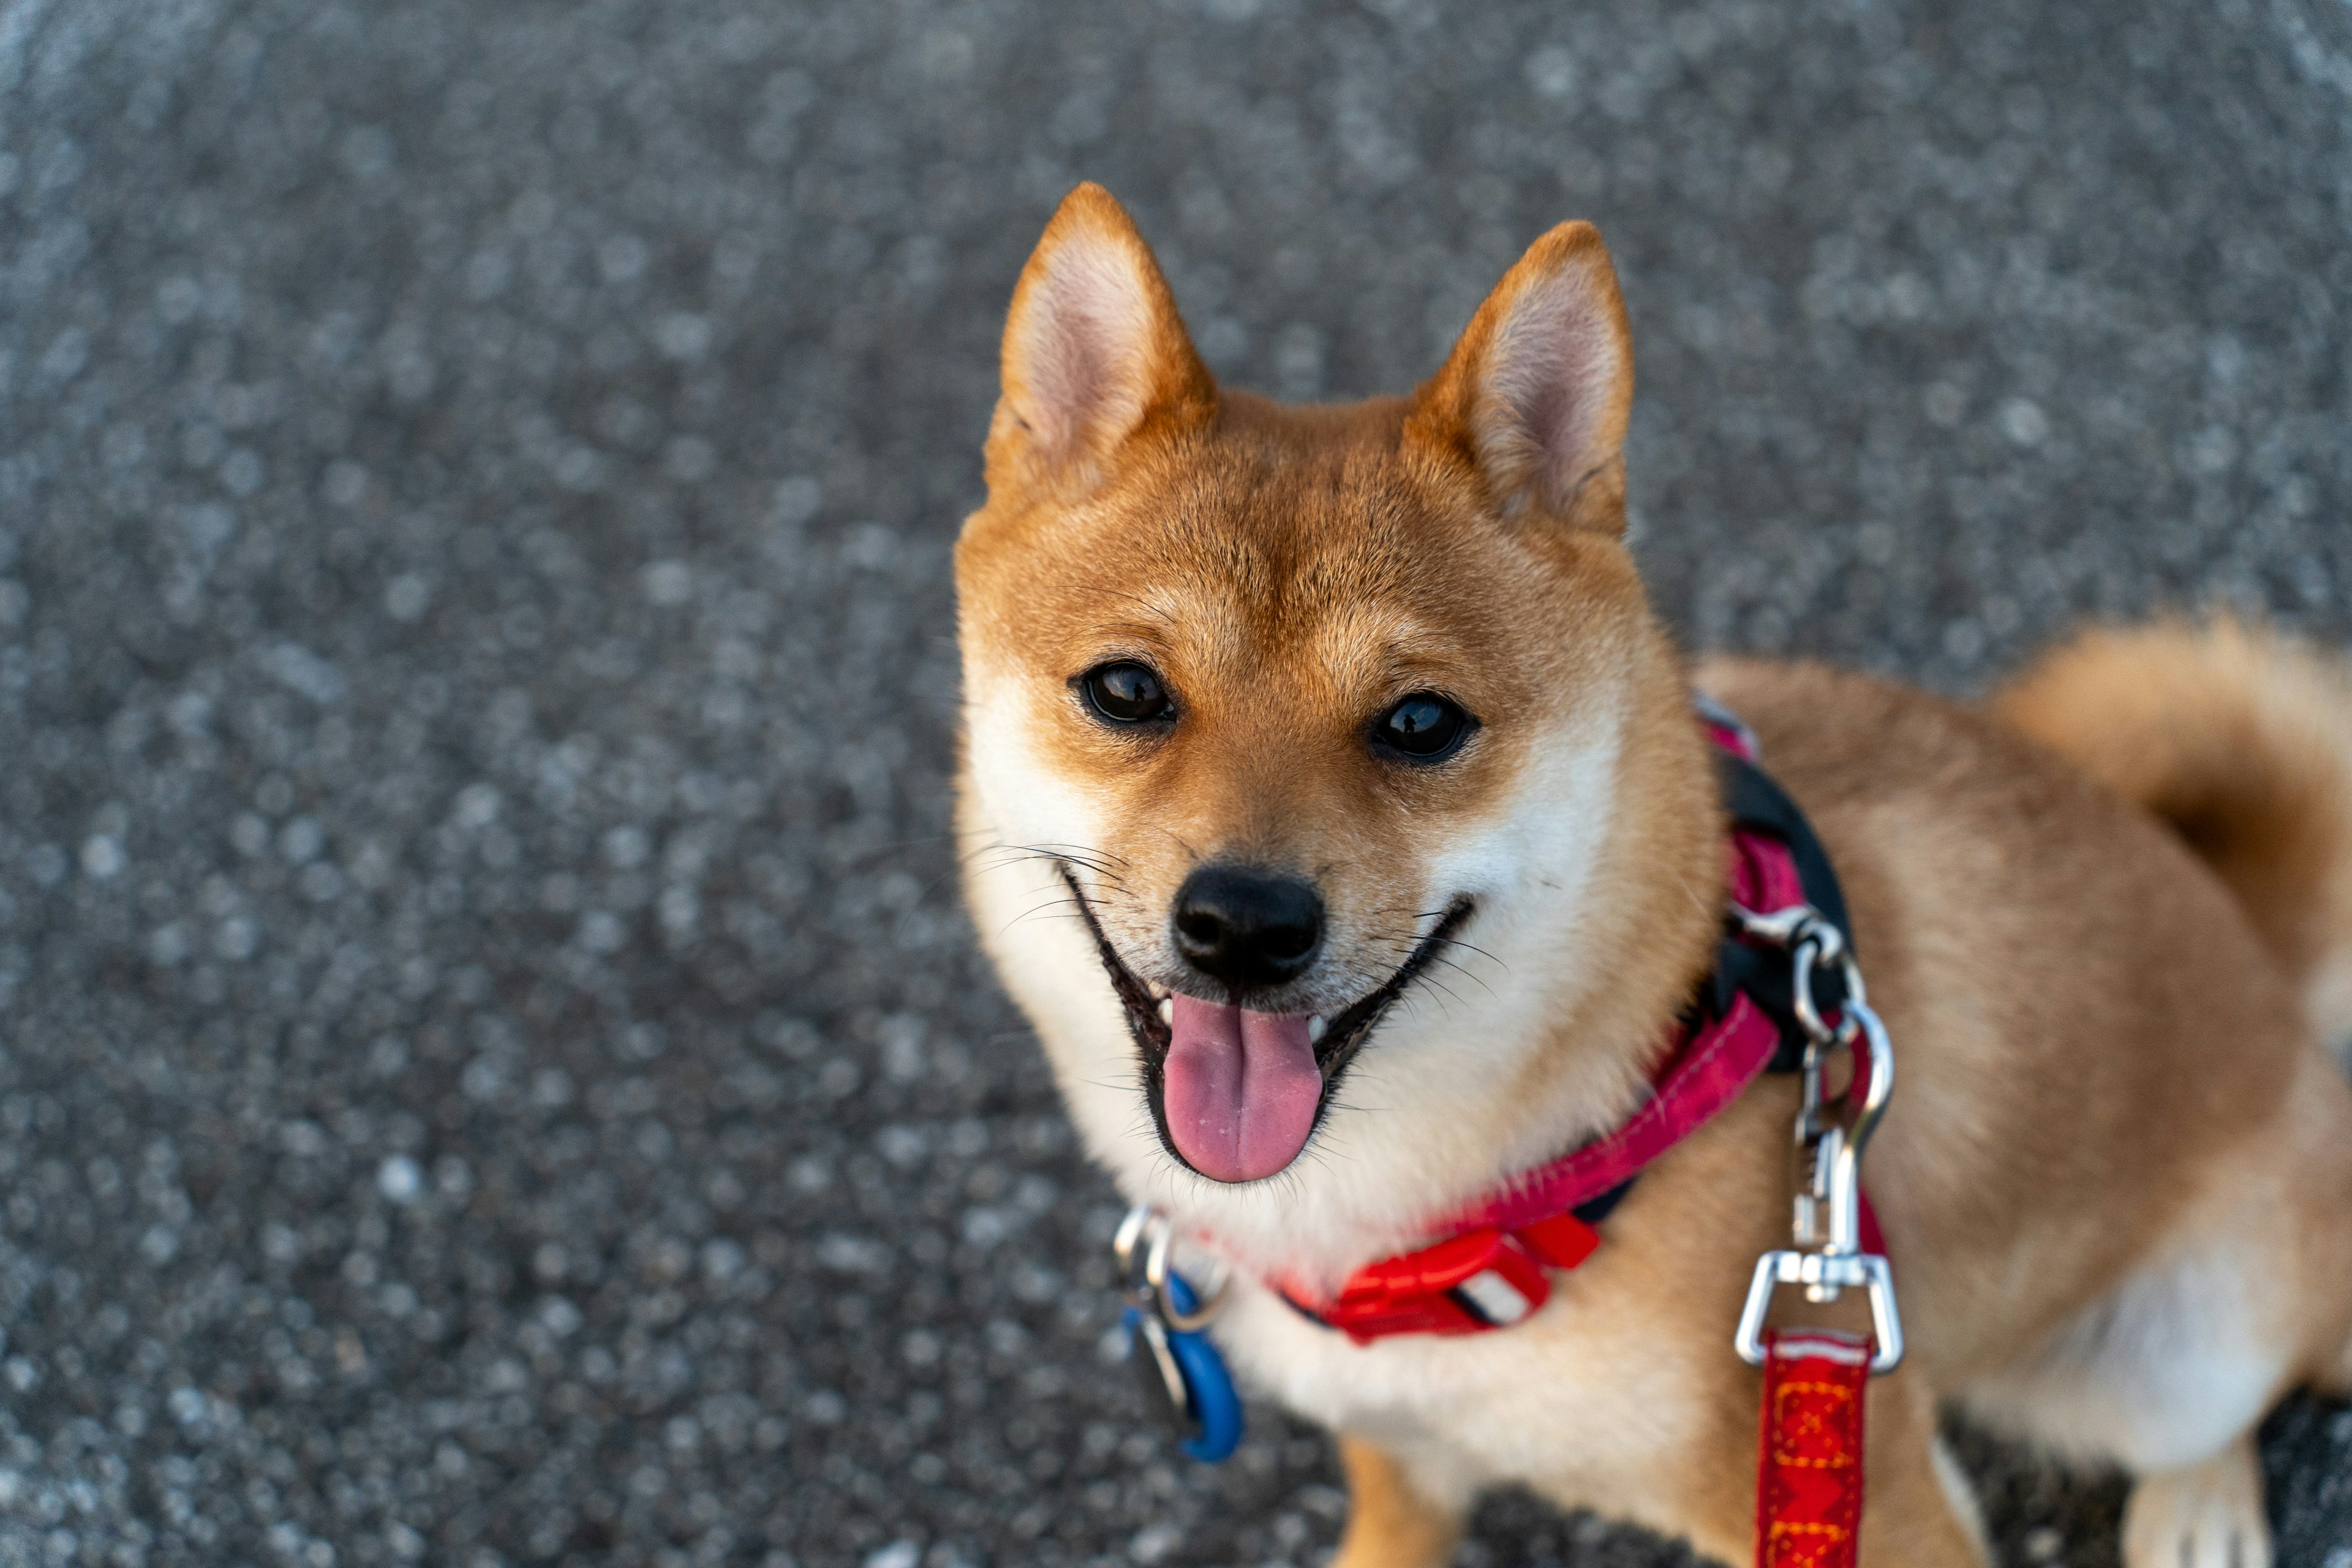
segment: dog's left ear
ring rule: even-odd
[[[1480,307],[1439,373],[1419,390],[1406,426],[1408,437],[1472,465],[1504,516],[1540,516],[1579,527],[1622,533],[1624,500],[1622,450],[1631,405],[1633,368],[1629,324],[1612,263],[1598,230],[1587,222],[1560,224],[1536,242]]]
[[[1214,414],[1218,391],[1182,325],[1171,290],[1150,249],[1123,207],[1102,186],[1087,182],[1072,190],[1052,218],[1018,281],[1006,324],[1002,351],[1002,395],[986,447],[988,485],[1045,485],[1067,496],[1094,489],[1117,447],[1155,422],[1199,420]]]

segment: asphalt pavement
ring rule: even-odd
[[[1639,554],[1692,645],[1812,653],[1968,692],[2078,618],[2224,601],[2344,644],[2352,616],[2352,11],[2338,0],[1579,3],[553,0],[0,0],[0,1564],[756,1564],[762,1568],[1316,1563],[1343,1511],[1328,1444],[1263,1407],[1229,1467],[1182,1460],[1106,1356],[1111,1190],[1079,1160],[1034,1047],[977,955],[955,896],[947,805],[957,689],[948,546],[978,487],[1003,304],[1052,205],[1087,176],[1129,202],[1218,373],[1295,398],[1400,389],[1423,374],[1519,248],[1560,217],[1597,219],[1623,272],[1641,367],[1630,460]],[[1963,1433],[2008,1562],[2110,1564],[2121,1492]],[[2352,1412],[2301,1405],[2269,1430],[2284,1568],[2352,1568]],[[1510,1496],[1485,1508],[1461,1563],[1667,1564],[1675,1549]]]

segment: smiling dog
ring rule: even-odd
[[[1622,539],[1631,335],[1607,253],[1590,225],[1553,229],[1501,280],[1438,373],[1411,397],[1296,409],[1218,387],[1192,347],[1151,253],[1113,198],[1084,185],[1055,214],[1013,294],[981,509],[957,547],[965,703],[960,826],[979,845],[966,885],[982,939],[1041,1037],[1090,1154],[1234,1277],[1214,1337],[1253,1386],[1339,1433],[1353,1494],[1343,1568],[1443,1563],[1478,1490],[1511,1481],[1745,1559],[1756,1507],[1758,1381],[1728,1342],[1759,1253],[1787,1244],[1795,1082],[1764,1077],[1651,1165],[1601,1221],[1599,1249],[1507,1331],[1355,1341],[1285,1302],[1327,1299],[1360,1266],[1429,1241],[1436,1221],[1626,1121],[1717,958],[1726,910],[1726,808],[1693,685],[1736,710],[1829,850],[1904,1078],[1865,1178],[1901,1287],[1909,1359],[1869,1385],[1864,1563],[1943,1565],[1986,1561],[1973,1500],[1936,1436],[1944,1404],[2067,1454],[2134,1472],[2125,1544],[2131,1568],[2258,1568],[2269,1559],[2251,1429],[2285,1389],[2352,1381],[2352,1093],[2323,1044],[2352,1028],[2352,691],[2336,668],[2229,625],[2098,635],[2055,656],[1981,711],[1818,667],[1730,660],[1691,669],[1656,620]]]

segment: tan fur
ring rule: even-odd
[[[2330,1041],[2352,1043],[2352,674],[2306,647],[2227,618],[2199,627],[2184,622],[2089,633],[2046,657],[1994,698],[1995,711],[2171,826],[2228,885],[2264,941],[2303,986],[2314,1023]]]
[[[1397,1461],[1368,1441],[1343,1436],[1339,1444],[1351,1503],[1349,1517],[1331,1568],[1426,1568],[1447,1562],[1462,1535],[1465,1521],[1460,1512],[1420,1495]]]
[[[1436,1563],[1477,1489],[1507,1481],[1685,1537],[1720,1560],[1746,1561],[1752,1525],[1758,1382],[1728,1345],[1751,1265],[1787,1238],[1790,1080],[1769,1078],[1646,1173],[1543,1311],[1507,1332],[1352,1346],[1284,1306],[1270,1282],[1328,1289],[1358,1265],[1425,1239],[1431,1219],[1623,1117],[1713,949],[1724,896],[1720,806],[1681,659],[1650,610],[1620,535],[1631,341],[1597,234],[1568,225],[1538,241],[1414,398],[1295,411],[1207,385],[1143,244],[1108,196],[1087,188],[1058,215],[1016,296],[984,506],[957,548],[967,704],[960,824],[975,843],[966,885],[983,942],[1038,1029],[1085,1142],[1132,1200],[1153,1202],[1236,1274],[1216,1336],[1250,1386],[1342,1433],[1357,1503],[1344,1563]],[[1845,882],[1862,963],[1896,1047],[1899,1089],[1865,1173],[1895,1260],[1911,1359],[1871,1388],[1867,1564],[1982,1563],[1973,1506],[1934,1447],[1937,1408],[1950,1399],[2038,1440],[2163,1478],[2200,1475],[2289,1385],[2340,1373],[2352,1322],[2352,1091],[2317,1046],[2298,991],[2312,894],[2263,853],[2206,864],[2163,825],[2008,722],[1903,689],[1808,666],[1719,660],[1695,676],[1759,731],[1767,764],[1813,820]],[[1148,1081],[1086,922],[1147,983],[1187,984],[1166,935],[1171,896],[1191,866],[1223,856],[1311,877],[1330,906],[1326,956],[1279,996],[1284,1010],[1339,1007],[1384,978],[1452,898],[1476,900],[1456,961],[1382,1022],[1304,1155],[1276,1178],[1231,1187],[1193,1174],[1163,1151],[1138,1104]],[[1443,767],[1407,769],[1370,754],[1366,726],[1396,696],[1422,689],[1457,697],[1483,726]],[[1107,729],[1073,695],[1073,678],[1109,658],[1148,661],[1179,700],[1180,718],[1150,735]],[[1033,374],[1034,344],[1076,333],[1081,363],[1102,344],[1037,278],[1059,266],[1094,279],[1083,299],[1143,302],[1111,327],[1113,381]],[[1114,384],[1108,414],[1023,412],[1035,386]],[[2263,663],[2232,700],[2208,682],[2214,716],[2268,700]],[[2148,742],[2118,720],[2092,752],[2110,758]],[[2247,748],[2256,773],[2293,752]]]

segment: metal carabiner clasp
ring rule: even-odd
[[[1792,1218],[1793,1237],[1801,1249],[1769,1251],[1759,1258],[1735,1337],[1735,1350],[1750,1366],[1764,1364],[1763,1325],[1780,1285],[1803,1285],[1809,1301],[1833,1302],[1849,1288],[1866,1290],[1874,1326],[1873,1375],[1892,1371],[1903,1360],[1904,1342],[1890,1268],[1884,1257],[1862,1250],[1860,1162],[1890,1099],[1894,1081],[1892,1048],[1884,1025],[1869,1005],[1861,973],[1842,931],[1808,906],[1800,905],[1764,915],[1733,910],[1743,933],[1791,952],[1793,1011],[1806,1037],[1801,1105],[1794,1129],[1796,1147],[1806,1159]],[[1823,1016],[1813,989],[1814,973],[1825,963],[1840,967],[1844,993],[1834,1025]],[[1827,1058],[1841,1046],[1851,1054],[1853,1078],[1833,1102],[1826,1093]],[[1855,1084],[1863,1089],[1859,1105],[1849,1105]]]

